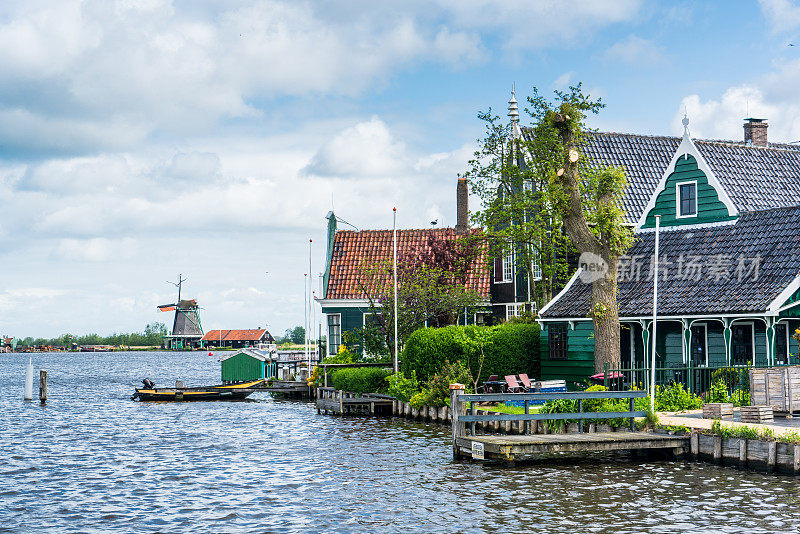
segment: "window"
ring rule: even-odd
[[[690,353],[692,364],[696,366],[700,365],[707,366],[707,326],[703,323],[696,324],[691,327],[691,348]]]
[[[774,363],[780,365],[788,364],[788,330],[786,324],[777,324],[774,331],[775,339],[775,347]]]
[[[676,194],[678,207],[677,218],[697,216],[697,184],[696,180],[691,182],[681,182],[676,185],[677,190]]]
[[[550,324],[548,328],[549,356],[550,360],[567,360],[567,325],[563,324]]]
[[[754,323],[737,323],[731,326],[732,333],[731,342],[731,365],[750,365],[754,363]]]
[[[513,303],[515,304],[506,304],[506,318],[507,320],[512,317],[519,317],[524,310],[524,304],[519,304]]]
[[[513,277],[513,255],[510,253],[503,257],[502,264],[502,276],[503,274],[502,282],[508,282],[512,281]]]
[[[341,314],[328,314],[328,351],[329,355],[334,355],[338,353],[341,342]]]
[[[531,263],[531,272],[533,280],[541,280],[542,278],[542,271],[540,266],[536,260],[532,260]]]

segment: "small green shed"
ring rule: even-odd
[[[221,378],[223,383],[240,382],[244,382],[266,378],[267,363],[267,359],[266,355],[253,350],[243,350],[224,355],[219,358],[221,363]]]

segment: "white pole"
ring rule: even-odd
[[[32,364],[31,357],[29,357],[29,362],[26,371],[26,376],[24,388],[24,400],[32,400],[33,384],[33,368]]]
[[[654,278],[653,293],[652,342],[651,368],[650,387],[650,403],[651,411],[655,412],[655,386],[656,364],[656,344],[657,322],[657,308],[658,286],[659,250],[660,215],[655,215],[655,236],[654,259]]]
[[[304,276],[304,328],[305,332],[304,343],[304,350],[305,360],[307,361],[309,357],[308,342],[308,290],[307,279],[308,275],[307,272]]]
[[[398,347],[398,313],[397,290],[397,241],[396,218],[396,208],[393,208],[393,276],[394,286],[393,290],[394,302],[394,348],[393,369],[395,373],[399,372]]]
[[[308,376],[310,376],[311,370],[311,361],[312,349],[311,345],[312,335],[312,320],[314,303],[312,290],[313,282],[312,257],[312,239],[309,239],[309,258],[308,295],[309,301],[308,334],[309,348],[308,352],[307,369]]]

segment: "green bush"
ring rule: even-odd
[[[702,408],[703,400],[699,397],[684,389],[684,384],[675,382],[665,387],[656,386],[656,411],[673,412],[696,409]]]
[[[388,376],[384,379],[388,382],[389,386],[387,392],[390,395],[403,402],[408,402],[414,394],[421,390],[414,371],[411,371],[411,377],[407,378],[402,371]]]
[[[714,382],[713,382],[709,389],[706,393],[704,399],[706,403],[723,403],[728,401],[728,391],[726,383],[722,378]]]
[[[451,363],[448,360],[437,373],[427,381],[421,391],[411,397],[409,402],[414,409],[423,406],[441,407],[449,404],[450,398],[450,385],[454,383],[464,384],[466,388],[467,393],[471,392],[472,377],[470,372],[463,363],[459,361]]]
[[[737,407],[746,406],[750,406],[750,393],[740,389],[734,391],[729,400],[730,403]]]
[[[350,368],[340,369],[332,373],[331,377],[333,386],[336,389],[360,394],[367,393],[382,393],[386,391],[387,387],[386,378],[392,374],[390,370],[372,367],[368,368]]]
[[[441,369],[445,362],[463,361],[472,372],[477,373],[479,366],[478,353],[465,349],[455,332],[466,331],[467,336],[476,329],[491,329],[491,343],[486,347],[484,363],[480,375],[480,380],[485,380],[491,375],[500,375],[525,373],[532,377],[540,377],[539,342],[539,328],[537,324],[505,324],[497,327],[461,326],[450,326],[442,328],[426,328],[415,331],[407,340],[402,355],[402,370],[407,376],[414,370],[420,382],[428,380]]]

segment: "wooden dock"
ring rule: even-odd
[[[451,389],[452,439],[454,459],[471,458],[477,460],[503,461],[510,465],[519,460],[557,453],[585,453],[601,451],[668,450],[678,456],[688,451],[690,445],[688,436],[678,436],[635,431],[635,417],[645,417],[646,412],[634,410],[634,400],[648,395],[645,391],[614,392],[610,391],[553,393],[523,393],[463,394],[464,385],[452,384]],[[616,432],[551,434],[537,435],[526,432],[522,435],[476,435],[474,423],[484,421],[521,421],[527,426],[530,421],[563,420],[577,420],[581,430],[585,420],[630,418],[630,431]],[[529,403],[567,398],[576,401],[580,411],[575,413],[529,413]],[[583,400],[604,398],[629,400],[629,410],[622,412],[583,412]],[[526,409],[524,414],[494,413],[475,415],[475,406],[481,402],[523,402]],[[467,432],[468,423],[472,432]]]
[[[329,413],[342,415],[349,414],[359,414],[368,413],[372,415],[391,415],[393,406],[394,398],[386,395],[372,394],[365,394],[361,395],[354,393],[337,390],[329,387],[317,388],[316,406],[318,413]]]
[[[484,460],[514,461],[534,458],[555,453],[584,453],[588,452],[654,449],[671,449],[674,453],[683,454],[689,445],[689,437],[643,432],[605,432],[603,433],[582,433],[535,435],[490,435],[457,437],[457,443],[461,455],[475,459]]]
[[[279,394],[286,397],[293,398],[311,397],[311,389],[306,382],[298,381],[288,381],[274,380],[271,385],[264,388],[267,391],[274,394]]]

